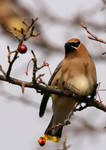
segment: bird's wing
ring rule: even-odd
[[[48,100],[50,96],[50,94],[49,93],[45,93],[43,96],[40,106],[39,115],[41,118],[43,116],[47,105]],[[51,83],[54,78],[56,74],[60,69],[61,68],[62,60],[56,68],[48,83],[48,85],[51,85]]]

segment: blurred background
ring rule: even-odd
[[[75,37],[80,39],[86,46],[93,58],[94,59],[97,71],[98,83],[100,82],[100,89],[106,89],[106,55],[102,56],[101,53],[106,51],[106,45],[93,40],[88,39],[88,35],[84,29],[80,25],[80,21],[86,24],[90,31],[102,39],[106,40],[106,20],[105,22],[106,14],[106,1],[104,0],[63,0],[52,0],[54,1],[46,0],[0,0],[0,63],[5,71],[7,70],[8,66],[8,59],[7,57],[8,53],[7,49],[7,45],[9,45],[11,50],[15,50],[17,48],[18,42],[7,30],[11,30],[12,32],[12,27],[18,27],[22,25],[21,22],[25,17],[29,22],[32,17],[37,17],[40,19],[35,23],[36,30],[41,33],[39,37],[31,39],[25,43],[28,48],[28,52],[24,55],[20,54],[13,67],[11,76],[19,79],[27,81],[31,81],[32,77],[32,63],[29,67],[29,73],[27,77],[25,74],[26,68],[29,61],[32,57],[31,50],[33,49],[36,55],[38,62],[38,66],[42,65],[43,61],[49,62],[52,73],[53,72],[58,63],[64,58],[64,43],[71,38]],[[39,118],[39,108],[42,96],[32,89],[25,89],[25,93],[23,95],[20,87],[7,83],[0,81],[0,149],[5,150],[44,150],[55,150],[62,149],[63,142],[66,135],[67,139],[67,145],[70,144],[72,145],[70,149],[75,150],[95,150],[93,149],[99,150],[100,149],[105,150],[106,132],[106,115],[103,111],[93,108],[88,108],[80,112],[75,112],[71,119],[71,125],[64,127],[63,135],[61,140],[58,144],[47,140],[47,144],[43,147],[40,147],[38,143],[38,138],[42,136],[50,120],[52,115],[51,106],[51,99],[48,105],[47,110],[43,118]],[[50,76],[49,69],[46,67],[38,72],[38,76],[41,73],[45,73],[43,80],[47,83]],[[106,105],[106,92],[99,91],[100,98]]]

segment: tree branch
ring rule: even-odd
[[[13,64],[18,57],[17,58],[18,52],[19,51],[16,51],[14,56],[12,60],[12,61],[9,62],[9,67],[7,71],[7,76],[6,74],[7,78],[9,78],[12,68]]]
[[[47,86],[42,85],[36,82],[37,83],[23,81],[21,80],[16,79],[11,77],[7,78],[5,76],[1,75],[0,76],[0,80],[8,82],[12,84],[14,84],[22,87],[22,86],[24,82],[24,87],[31,88],[35,89],[38,93],[45,94],[43,93],[56,94],[62,96],[71,97],[71,96],[75,97],[76,101],[80,102],[78,103],[83,103],[87,104],[87,107],[96,107],[96,108],[101,110],[105,112],[106,112],[106,105],[105,105],[101,103],[97,100],[91,99],[93,98],[86,97],[85,99],[81,99],[81,97],[80,97],[75,93],[74,93],[70,90],[65,90],[57,89]]]
[[[87,32],[90,36],[87,37],[92,40],[93,40],[106,44],[106,41],[103,40],[92,33],[91,33],[85,24],[81,23],[80,24]]]

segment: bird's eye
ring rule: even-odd
[[[71,46],[77,48],[78,48],[78,47],[80,43],[79,41],[77,42],[73,42],[69,43],[70,45]]]
[[[80,41],[76,42],[67,42],[65,45],[65,53],[66,55],[71,52],[75,52],[80,44]]]

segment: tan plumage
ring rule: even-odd
[[[60,89],[69,89],[74,92],[81,96],[83,98],[87,96],[95,97],[97,82],[96,75],[96,71],[95,66],[92,59],[84,45],[81,43],[79,39],[70,39],[65,45],[65,56],[64,60],[60,63],[55,72],[53,75],[52,79],[50,79],[49,84],[50,85],[51,85]],[[51,121],[44,135],[45,138],[57,142],[61,136],[62,130],[63,127],[61,126],[55,128],[51,130],[48,130],[52,127],[55,126],[60,123],[64,123],[64,122],[67,118],[73,111],[77,105],[77,103],[73,97],[68,98],[63,96],[60,96],[52,94],[51,96],[53,101],[53,116]],[[46,106],[48,99],[50,95],[49,94],[45,94],[43,97],[40,108],[40,116],[43,116]]]

